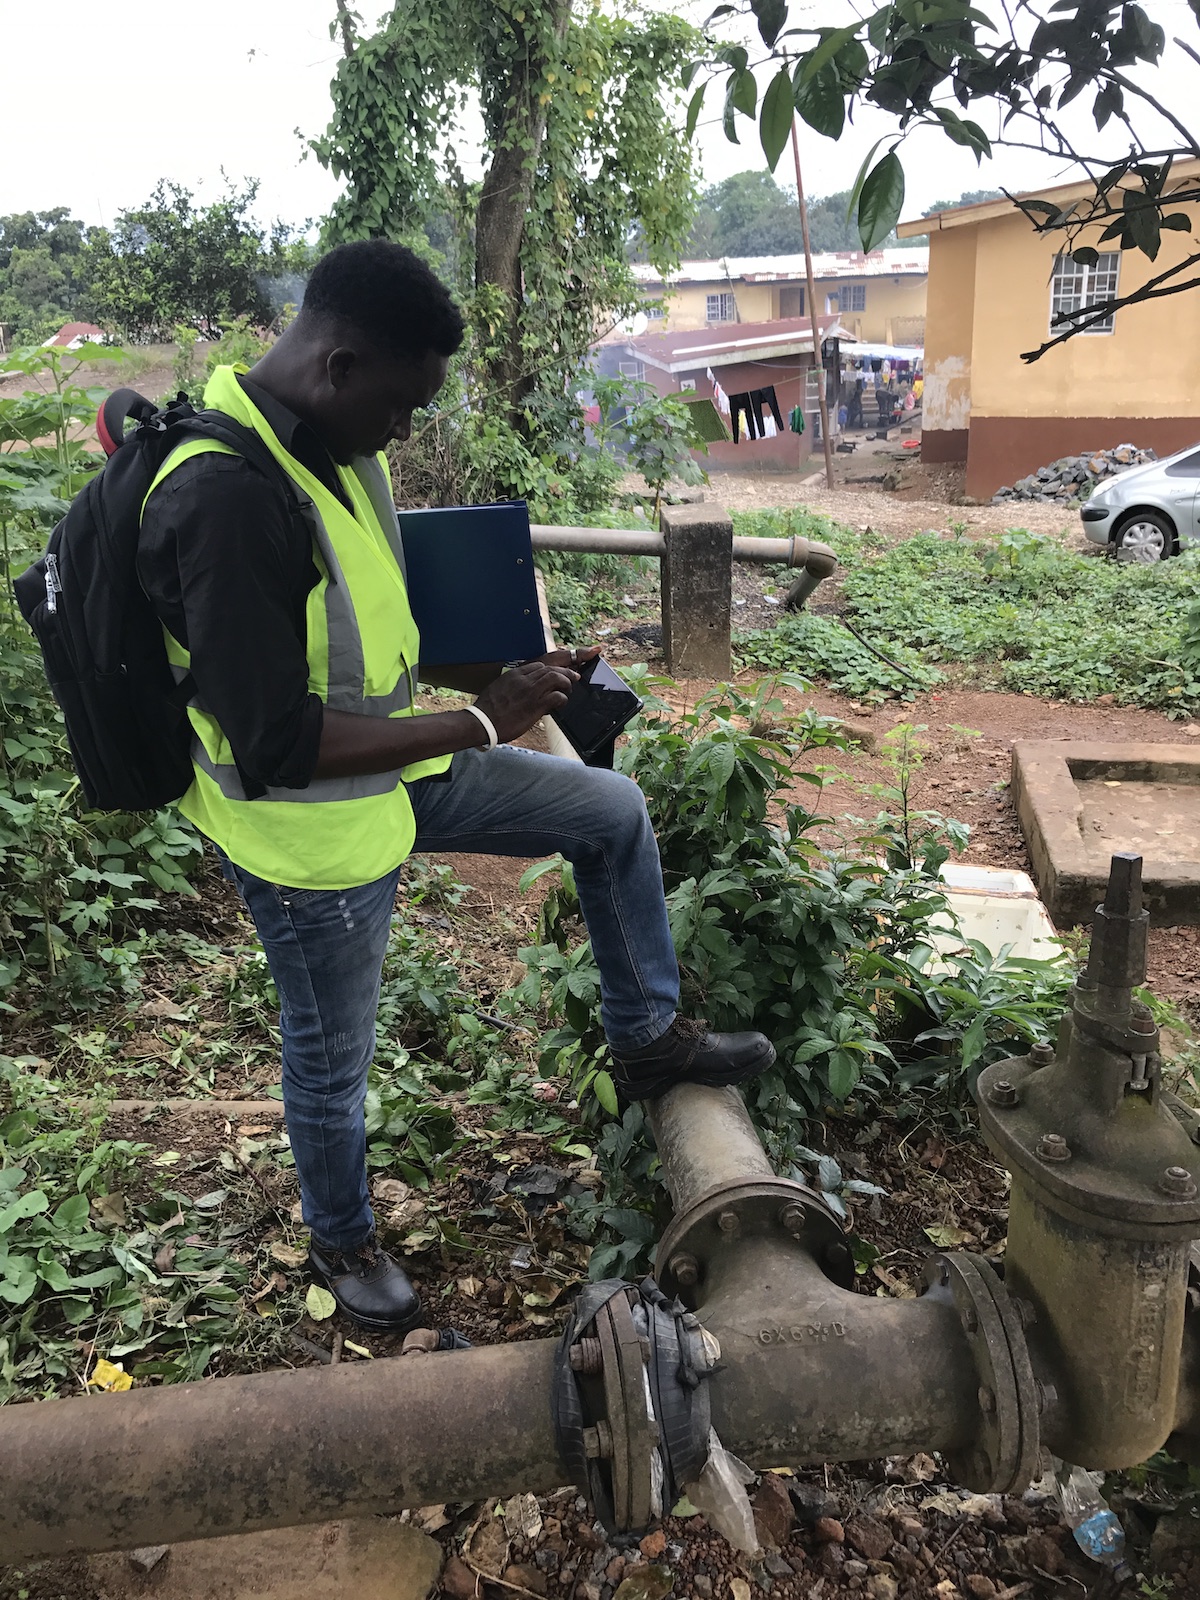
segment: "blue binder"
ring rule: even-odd
[[[409,600],[421,639],[420,658],[427,665],[517,660],[541,655],[546,648],[537,595],[527,504],[522,500],[491,505],[399,511]]]

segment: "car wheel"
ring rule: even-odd
[[[1168,518],[1158,512],[1142,511],[1133,514],[1118,527],[1113,537],[1114,552],[1119,559],[1147,564],[1152,564],[1164,560],[1176,552],[1176,530]]]

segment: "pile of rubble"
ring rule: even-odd
[[[1158,460],[1156,453],[1150,449],[1141,449],[1131,444],[1123,444],[1114,448],[1065,457],[1018,481],[1014,485],[999,489],[992,498],[994,504],[1010,500],[1028,500],[1048,502],[1083,500],[1098,482],[1127,468]]]

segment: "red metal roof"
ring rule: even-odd
[[[93,340],[102,341],[106,337],[103,330],[98,326],[82,322],[71,322],[66,324],[51,338],[43,342],[48,346],[67,346],[77,339],[86,342]]]
[[[812,352],[812,326],[809,319],[803,317],[756,323],[725,323],[685,332],[642,333],[625,341],[643,361],[662,370],[674,373],[732,364],[765,357],[777,357]],[[816,318],[821,339],[843,335],[852,337],[833,314]]]

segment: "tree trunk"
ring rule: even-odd
[[[537,87],[548,64],[531,40],[526,54],[512,69],[505,95],[497,97],[506,107],[497,133],[494,154],[482,184],[476,219],[476,287],[494,286],[504,292],[508,306],[507,327],[498,340],[499,352],[489,365],[488,389],[503,391],[512,424],[519,427],[523,402],[533,385],[533,375],[524,370],[520,345],[524,306],[521,255],[526,213],[532,193],[547,123],[548,108],[539,104]],[[571,0],[551,0],[553,35],[562,40],[570,20]]]

